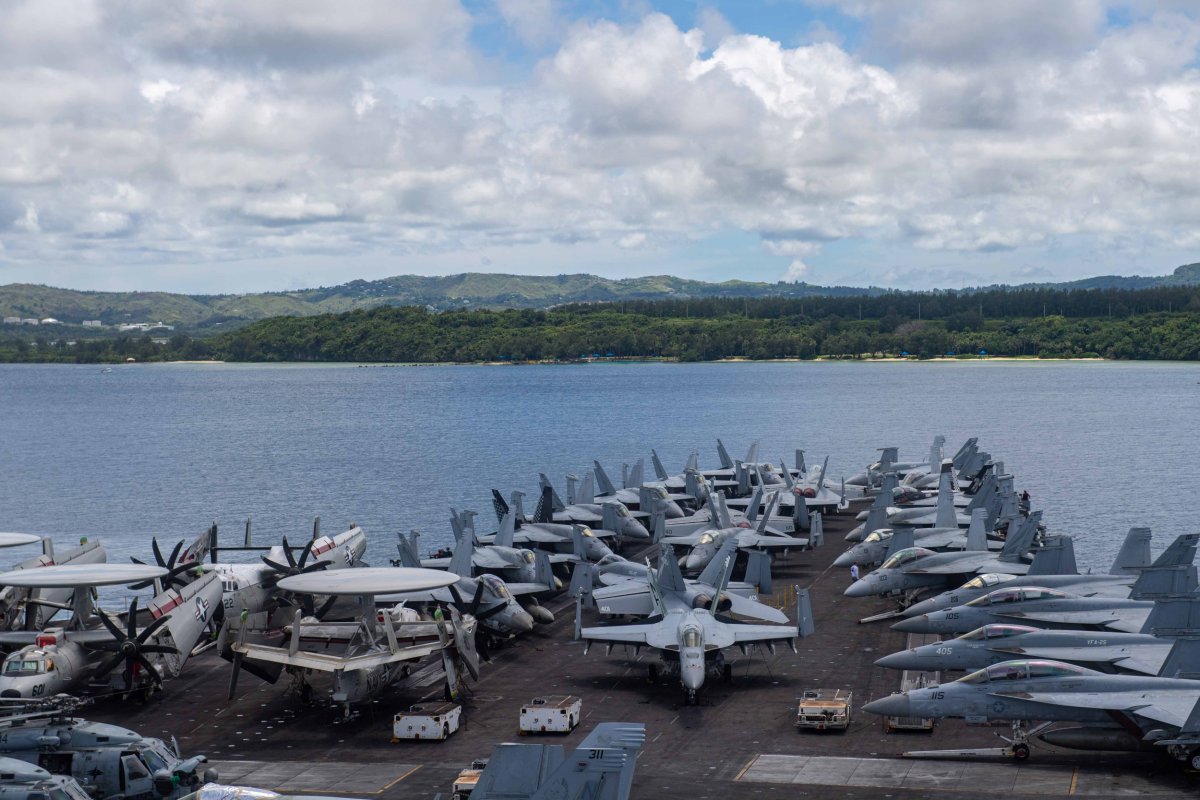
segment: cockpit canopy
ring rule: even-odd
[[[534,553],[530,550],[526,549],[520,551],[521,557],[526,563],[531,565],[534,564],[536,559]]]
[[[999,589],[970,601],[966,605],[976,607],[1014,603],[1030,600],[1063,599],[1069,596],[1064,592],[1057,590],[1038,587],[1024,587],[1018,588]]]
[[[879,569],[893,569],[910,563],[916,560],[933,554],[933,551],[923,548],[917,547],[901,549],[885,560]]]
[[[962,640],[978,640],[1004,638],[1041,630],[1033,627],[1011,624],[989,624],[957,637]]]
[[[489,589],[494,594],[499,597],[507,599],[511,596],[508,588],[504,581],[496,575],[488,574],[479,576],[479,580],[483,582]]]
[[[702,638],[700,629],[696,627],[687,627],[682,632],[682,643],[685,648],[698,648],[702,646]]]
[[[959,589],[983,589],[1003,583],[1016,577],[1017,576],[1001,573],[986,573],[974,577],[963,584]]]
[[[1056,677],[1070,677],[1088,675],[1091,671],[1073,665],[1052,661],[1019,660],[999,663],[969,674],[957,682],[974,684]]]
[[[870,543],[879,542],[889,538],[893,535],[893,531],[890,529],[878,529],[867,535],[863,541],[865,543]]]
[[[605,554],[596,564],[599,567],[607,566],[618,563],[625,563],[627,560],[613,553]]]

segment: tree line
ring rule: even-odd
[[[232,361],[289,361],[450,362],[575,360],[582,358],[655,358],[690,361],[742,358],[750,359],[968,356],[972,355],[1200,360],[1200,287],[1171,287],[1140,290],[1073,290],[1037,289],[964,292],[888,293],[876,297],[784,299],[717,298],[582,304],[543,310],[483,310],[435,312],[422,307],[387,307],[308,317],[274,317],[206,339],[179,334],[160,344],[141,336],[55,342],[0,337],[0,360],[90,363],[214,358]]]

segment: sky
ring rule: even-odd
[[[402,0],[4,0],[0,33],[0,283],[31,282],[82,289],[236,292],[293,289],[401,274],[447,274],[470,271],[552,274],[587,272],[612,278],[667,273],[704,280],[787,280],[911,289],[1069,279],[1101,274],[1162,274],[1200,259],[1200,18],[1196,2],[889,0]]]

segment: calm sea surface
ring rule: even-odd
[[[532,511],[539,471],[546,471],[562,491],[565,472],[585,470],[596,457],[617,480],[622,468],[656,447],[671,471],[678,471],[691,449],[700,451],[702,466],[716,466],[715,440],[719,435],[737,458],[756,437],[764,457],[792,459],[795,447],[805,447],[812,463],[829,453],[831,475],[857,473],[883,444],[900,446],[902,458],[921,458],[937,432],[946,435],[949,454],[970,434],[1005,463],[1054,531],[1076,534],[1080,565],[1106,567],[1127,527],[1146,523],[1154,529],[1156,552],[1175,534],[1197,530],[1200,465],[1200,367],[1179,363],[935,363],[656,364],[513,367],[406,367],[198,365],[129,365],[104,374],[100,367],[0,365],[0,529],[50,534],[63,543],[98,535],[110,549],[110,561],[147,553],[150,536],[173,542],[218,521],[229,544],[251,516],[257,544],[306,535],[318,514],[327,533],[358,522],[370,536],[369,560],[381,565],[394,555],[395,533],[418,527],[424,534],[422,549],[449,541],[448,508],[480,510],[481,530],[493,528],[490,488],[526,490]],[[0,564],[27,557],[14,550]]]

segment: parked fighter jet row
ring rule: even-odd
[[[916,688],[868,703],[864,710],[889,717],[962,718],[974,723],[1011,721],[1012,733],[1003,749],[960,751],[964,755],[1002,754],[1021,759],[1029,757],[1031,737],[1069,749],[1162,751],[1200,770],[1200,623],[1200,605],[1194,561],[1200,534],[1182,535],[1151,560],[1149,529],[1132,528],[1107,574],[1078,573],[1072,538],[1048,533],[1024,493],[1018,496],[1002,466],[969,440],[950,461],[902,464],[892,449],[849,483],[881,490],[859,526],[846,537],[853,544],[836,563],[868,570],[845,590],[847,597],[892,596],[899,601],[896,612],[876,616],[895,619],[893,629],[914,634],[938,634],[948,638],[882,657],[876,664],[903,671],[943,674],[966,670],[966,676]],[[934,473],[938,482],[937,494],[924,494]],[[1078,722],[1078,727],[1050,727],[1059,722]]]

